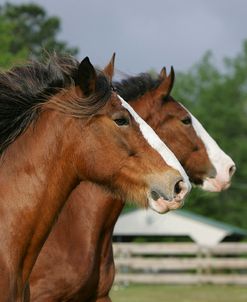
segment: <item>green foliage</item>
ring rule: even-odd
[[[14,36],[12,34],[13,29],[12,25],[8,22],[1,16],[0,17],[0,42],[1,40],[0,47],[0,67],[3,68],[7,68],[20,62],[26,59],[28,51],[25,47],[19,48],[17,52],[14,54],[9,51],[14,40]]]
[[[18,5],[7,3],[0,7],[0,29],[1,47],[0,45],[1,56],[7,57],[3,60],[1,57],[0,66],[5,67],[10,65],[8,64],[17,58],[40,58],[44,51],[50,52],[67,53],[74,55],[78,52],[78,48],[72,48],[68,47],[66,42],[60,41],[57,38],[61,25],[58,17],[49,17],[44,9],[40,6],[33,3]]]
[[[198,213],[242,227],[247,228],[247,164],[246,156],[247,154],[247,42],[245,40],[241,53],[232,59],[228,58],[224,60],[224,67],[222,71],[215,67],[212,53],[207,52],[199,63],[195,64],[188,72],[178,74],[174,92],[174,96],[185,104],[196,117],[200,120],[207,130],[223,149],[227,153],[234,159],[237,167],[237,171],[233,179],[231,188],[224,192],[218,193],[203,193],[199,189],[195,189],[189,197],[186,204],[185,208]]]

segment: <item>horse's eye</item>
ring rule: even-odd
[[[192,123],[191,117],[189,116],[185,117],[185,118],[181,120],[183,124],[187,125],[191,125]]]
[[[120,118],[114,119],[114,122],[119,126],[125,126],[130,124],[128,123],[130,123],[128,118],[126,117],[122,117],[124,118]]]

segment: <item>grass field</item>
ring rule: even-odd
[[[180,302],[247,302],[247,287],[241,286],[219,286],[211,285],[183,286],[147,285],[131,285],[127,287],[114,287],[111,292],[111,297],[113,302]]]

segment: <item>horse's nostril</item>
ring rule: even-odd
[[[232,165],[229,169],[229,174],[231,178],[234,174],[236,170],[236,166],[234,165]]]
[[[151,196],[153,200],[157,201],[160,197],[159,193],[157,193],[157,192],[152,190],[151,192]]]
[[[181,180],[179,181],[175,184],[175,186],[174,190],[175,194],[179,194],[180,193],[182,189],[181,184]]]

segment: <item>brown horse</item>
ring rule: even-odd
[[[115,223],[124,205],[122,200],[114,198],[106,192],[102,191],[100,187],[90,183],[83,182],[74,190],[69,199],[40,254],[31,276],[31,301],[40,302],[68,301],[93,302],[107,302],[111,301],[108,294],[114,280],[114,266],[112,250],[112,234]],[[173,99],[170,95],[174,80],[173,70],[168,78],[163,68],[160,76],[156,81],[147,74],[142,74],[137,77],[132,77],[120,83],[115,84],[116,89],[157,132],[173,151],[184,166],[191,180],[195,183],[201,185],[206,181],[214,180],[217,184],[216,191],[220,185],[222,190],[229,185],[231,177],[235,169],[233,161],[218,148],[218,154],[223,163],[220,171],[207,153],[211,146],[203,140],[207,133],[196,124],[194,127],[194,118],[183,106]],[[218,174],[225,174],[225,180],[219,177]]]
[[[1,301],[29,301],[28,279],[39,252],[55,220],[73,189],[82,181],[91,181],[120,199],[131,199],[143,206],[158,203],[171,204],[181,206],[183,198],[189,190],[189,186],[178,171],[168,165],[163,158],[167,156],[170,165],[182,169],[175,157],[145,123],[133,112],[126,111],[127,104],[113,92],[109,77],[113,69],[112,62],[107,66],[104,72],[96,71],[87,57],[80,64],[72,58],[58,57],[45,64],[31,63],[0,74],[0,149],[1,155],[0,190],[0,211],[1,219],[0,236],[1,240],[0,251],[0,285]]]

